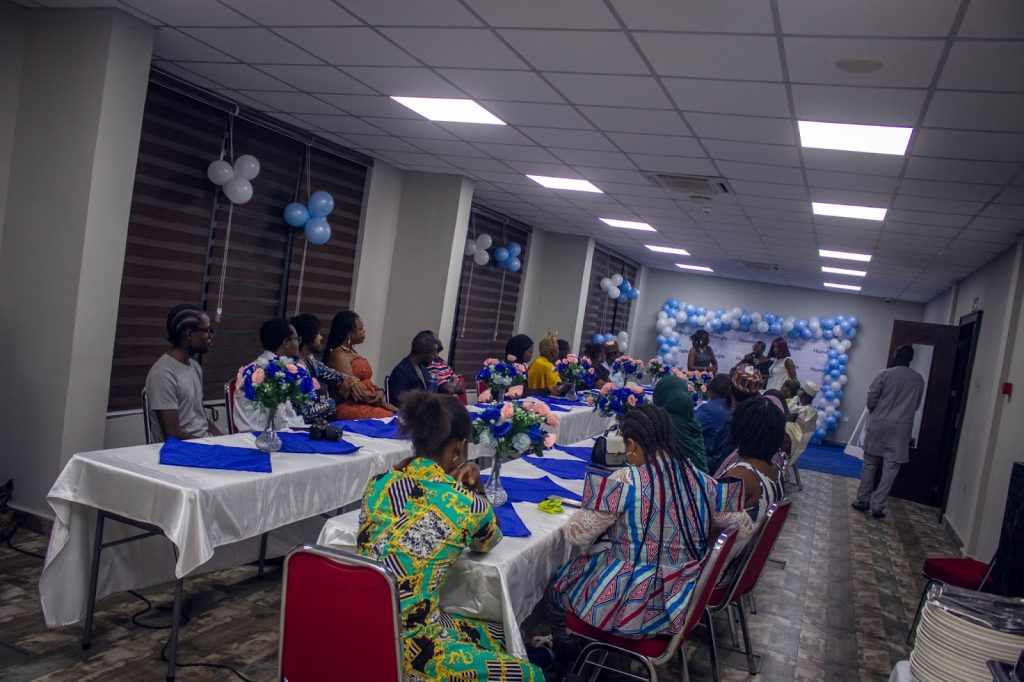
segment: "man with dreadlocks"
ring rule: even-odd
[[[175,307],[169,312],[166,323],[167,339],[172,346],[154,364],[148,373],[145,386],[150,411],[146,418],[150,420],[150,428],[156,440],[163,441],[172,436],[181,440],[220,435],[214,423],[207,418],[203,406],[203,376],[201,364],[193,358],[203,356],[210,348],[214,331],[208,316],[195,305],[183,304]]]
[[[641,638],[678,632],[703,559],[709,551],[709,531],[714,515],[741,510],[742,484],[721,484],[694,468],[679,449],[668,412],[651,404],[632,408],[623,419],[620,434],[624,440],[628,465],[605,478],[592,473],[585,482],[582,509],[576,512],[566,527],[570,543],[590,548],[559,570],[544,596],[555,644],[564,657],[572,645],[564,625],[566,610],[593,627],[622,636]]]

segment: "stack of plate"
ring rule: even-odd
[[[982,624],[979,619],[966,617],[954,607],[948,608],[939,600],[929,598],[924,607],[917,632],[915,646],[910,658],[913,676],[919,682],[947,682],[954,679],[960,682],[991,682],[992,677],[985,662],[991,659],[1010,662],[1016,661],[1024,647],[1024,635],[1007,633]]]

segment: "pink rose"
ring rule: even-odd
[[[513,403],[505,402],[502,406],[500,412],[501,419],[505,420],[509,420],[513,417],[515,412]]]
[[[547,449],[552,449],[556,442],[556,438],[555,434],[548,433],[545,437],[544,442],[544,447]]]
[[[577,356],[573,354],[568,354],[565,359],[565,362],[571,364],[576,364],[578,361]]]
[[[296,365],[292,363],[288,363],[287,365],[286,363],[286,370],[290,373],[295,374],[299,371]]]
[[[553,428],[557,428],[558,424],[558,417],[553,413],[549,413],[546,417],[546,425]]]
[[[535,411],[538,416],[545,417],[550,416],[551,412],[550,408],[545,403],[538,401],[536,404],[536,409]]]
[[[635,395],[631,395],[627,397],[627,402],[630,406],[634,406],[638,403],[637,402]]]
[[[498,364],[498,360],[494,358],[487,358],[489,359],[485,359],[484,364],[486,366],[492,366]]]
[[[610,382],[606,382],[600,389],[600,394],[605,397],[614,387]]]
[[[506,395],[511,398],[518,398],[522,396],[523,392],[523,387],[520,385],[516,385],[511,387],[506,391]]]
[[[588,371],[589,374],[594,374],[595,372],[595,370],[592,366]]]
[[[262,384],[265,378],[265,371],[261,368],[256,368],[252,375],[251,380],[252,384],[256,386]]]
[[[516,356],[512,355],[513,354],[508,354],[505,361],[513,363],[516,361]]]
[[[317,379],[313,378],[312,383],[314,391],[319,391],[321,387],[319,381],[318,383]]]
[[[486,389],[478,394],[478,402],[484,402],[484,403],[492,401],[492,395],[490,389]]]
[[[513,365],[517,371],[525,375],[528,371],[527,365],[521,363],[517,363]],[[510,358],[513,356],[509,356]]]
[[[592,407],[596,404],[596,399],[592,395],[588,395],[585,399],[588,406]]]
[[[532,412],[537,413],[538,409],[539,401],[532,398],[527,398],[522,404],[525,409]]]

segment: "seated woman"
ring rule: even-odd
[[[517,334],[510,338],[505,347],[506,361],[525,365],[529,364],[533,354],[534,341],[527,334]]]
[[[392,470],[377,476],[368,483],[361,508],[357,553],[390,566],[397,572],[401,613],[406,676],[411,680],[544,680],[539,669],[506,653],[500,625],[449,613],[439,607],[439,591],[447,572],[466,548],[486,553],[503,538],[493,510],[484,495],[478,467],[466,459],[473,424],[466,409],[452,398],[415,391],[406,394],[401,422],[412,441],[414,457]]]
[[[365,340],[364,323],[354,311],[343,311],[335,315],[324,350],[324,362],[331,368],[347,376],[356,378],[359,382],[350,384],[348,396],[337,395],[336,419],[362,419],[388,417],[393,416],[398,409],[386,401],[383,389],[372,382],[372,368],[369,362],[355,351],[354,347]]]
[[[593,473],[585,481],[582,507],[567,523],[567,538],[573,545],[589,547],[582,555],[561,567],[546,591],[545,603],[558,655],[563,658],[571,649],[571,642],[563,624],[567,610],[584,622],[620,636],[645,637],[679,632],[703,560],[709,550],[709,530],[713,514],[740,510],[741,486],[720,484],[694,468],[683,456],[674,438],[671,419],[666,411],[651,404],[632,408],[622,420],[620,434],[624,439],[628,464],[605,479]],[[632,596],[637,589],[647,596],[641,600]]]
[[[595,372],[595,380],[592,388],[599,389],[610,380],[610,372],[605,363],[605,353],[602,345],[595,343],[588,343],[585,348],[585,355],[590,362]]]
[[[692,463],[699,471],[707,473],[707,464],[704,448],[703,432],[694,415],[694,404],[686,381],[671,375],[665,377],[658,382],[653,392],[653,403],[668,412],[672,422],[675,441],[684,457]]]
[[[527,388],[536,391],[544,390],[551,395],[559,395],[565,393],[569,387],[562,383],[561,378],[554,364],[558,359],[558,352],[557,337],[550,333],[539,344],[540,353],[533,361],[528,370]]]

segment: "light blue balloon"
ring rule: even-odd
[[[839,324],[841,330],[845,333],[847,333],[850,331],[851,327],[848,321],[844,320]]]
[[[283,212],[283,217],[285,221],[289,226],[298,228],[304,226],[311,216],[306,206],[298,202],[292,202],[287,205]]]
[[[777,321],[770,324],[770,332],[776,335],[780,334],[782,331],[781,323],[780,325]]]
[[[689,315],[693,313],[696,309],[697,308],[693,305],[688,303],[683,306],[684,311]]]
[[[838,355],[837,359],[838,359],[840,363],[844,364],[848,362],[849,358],[848,354],[844,353],[842,353]]]
[[[809,328],[805,327],[800,330],[800,335],[802,339],[807,340],[813,338],[813,332]]]
[[[304,229],[307,240],[314,245],[321,245],[327,242],[331,236],[331,229],[325,217],[312,217],[305,225]]]
[[[678,308],[679,306],[679,302],[677,299],[673,298],[669,298],[667,301],[668,305],[673,308]]]
[[[660,352],[663,354],[668,353],[670,352],[672,347],[666,343],[662,343],[660,347]]]
[[[656,338],[656,342],[659,346],[664,344],[668,342],[666,337],[662,335],[658,335]]]
[[[749,314],[744,313],[740,316],[740,320],[741,326],[749,326],[752,320]]]
[[[855,327],[859,325],[859,317],[854,315],[855,316],[851,316],[846,320],[850,323],[851,327]]]
[[[698,316],[702,316],[707,315],[707,309],[703,307],[696,307],[696,312]]]
[[[515,256],[509,256],[507,260],[503,263],[506,270],[513,273],[517,272],[522,268],[522,264],[519,258]]]
[[[628,299],[631,300],[635,300],[638,298],[639,292],[638,290],[634,289],[631,288],[627,294]]]
[[[829,339],[829,340],[833,338],[833,333],[830,327],[822,330],[822,334],[824,339]]]
[[[856,337],[857,333],[857,329],[855,327],[851,327],[851,328],[846,334],[846,335],[848,339],[852,339]]]
[[[498,247],[493,250],[492,256],[495,262],[499,263],[503,263],[507,261],[510,256],[510,252],[504,247]]]
[[[327,216],[333,211],[334,205],[334,200],[331,194],[320,189],[312,194],[308,202],[309,215],[314,218],[321,218]]]
[[[604,342],[604,338],[602,334],[598,333],[599,334],[594,334],[592,337],[592,343],[598,344],[602,344]]]
[[[517,257],[521,255],[522,251],[522,246],[516,242],[512,242],[507,245],[507,251],[510,257]]]

